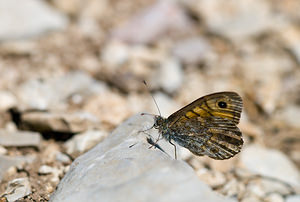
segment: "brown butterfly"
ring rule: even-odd
[[[174,113],[167,118],[163,118],[162,116],[155,116],[154,120],[155,120],[153,127],[159,130],[160,135],[175,146],[171,141],[171,140],[188,149],[193,153],[199,156],[205,155],[218,160],[228,159],[240,152],[243,144],[242,134],[237,126],[236,126],[239,122],[242,110],[242,99],[236,92],[219,92],[202,97],[198,99]],[[176,146],[175,148],[175,159],[176,157]]]

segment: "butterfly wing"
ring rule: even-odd
[[[239,121],[242,109],[242,99],[237,93],[231,92],[221,92],[202,97],[171,115],[168,119],[170,129],[175,132],[171,138],[181,145],[187,148],[196,155],[206,155],[215,159],[227,159],[233,156],[239,152],[243,144],[242,135],[240,131],[236,125]]]
[[[189,149],[193,153],[200,156],[202,155],[206,155],[212,158],[220,160],[227,159],[232,157],[236,154],[240,152],[243,144],[242,134],[239,129],[235,124],[225,119],[213,117],[211,120],[212,122],[204,124],[203,120],[199,122],[199,118],[194,118],[187,121],[184,130],[183,127],[173,128],[176,132],[172,137],[178,144]]]
[[[237,93],[233,92],[219,92],[202,97],[198,99],[186,106],[177,111],[168,117],[169,127],[178,122],[182,122],[186,121],[191,118],[200,116],[204,118],[207,117],[218,117],[226,119],[231,121],[238,125],[242,110],[243,103],[242,105],[242,99]]]

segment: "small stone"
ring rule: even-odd
[[[102,92],[106,89],[106,86],[102,83],[94,79],[86,73],[79,71],[74,71],[58,77],[51,77],[47,79],[35,79],[29,80],[22,84],[17,90],[16,95],[20,103],[20,109],[25,109],[30,108],[44,110],[54,109],[56,110],[61,109],[65,109],[67,102],[72,96],[76,95],[80,95],[86,98],[91,95],[93,95]]]
[[[127,118],[132,112],[130,108],[130,106],[128,106],[127,99],[123,96],[117,93],[114,93],[110,91],[106,91],[108,92],[98,94],[97,96],[93,96],[86,104],[83,109],[84,111],[92,113],[97,116],[101,123],[104,123],[115,126]]]
[[[129,60],[129,47],[125,44],[121,42],[115,41],[113,41],[107,45],[104,49],[102,55],[102,61],[111,68],[115,69],[122,66],[124,64]]]
[[[0,91],[0,111],[6,111],[11,108],[15,106],[16,106],[17,102],[16,98],[11,92],[7,91]]]
[[[81,154],[90,149],[103,140],[107,135],[108,134],[102,131],[91,130],[80,134],[75,135],[74,137],[69,140],[64,144],[66,148],[66,152],[71,155],[77,156],[77,155]]]
[[[40,112],[29,112],[22,114],[21,118],[21,122],[22,128],[35,131],[42,132],[51,132],[72,133],[76,133],[84,131],[90,128],[96,127],[99,123],[99,121],[96,117],[89,113],[85,112],[70,113],[50,112],[44,112],[38,111]]]
[[[38,174],[45,175],[54,173],[55,169],[52,167],[45,165],[43,165],[39,168],[38,173]]]
[[[192,6],[198,10],[198,15],[202,17],[209,30],[216,33],[229,38],[233,41],[238,41],[245,38],[257,35],[271,28],[280,27],[281,22],[277,16],[273,14],[271,7],[266,1],[258,1],[246,0],[242,1],[212,0],[204,0],[202,1],[198,1],[197,5],[191,3],[191,7]]]
[[[288,183],[293,186],[298,187],[300,186],[300,175],[298,170],[294,164],[281,152],[277,150],[273,149],[267,149],[262,147],[258,145],[251,145],[244,148],[241,154],[241,161],[244,166],[252,172],[260,175],[269,177],[281,180]]]
[[[182,67],[178,60],[177,60],[173,58],[169,58],[162,62],[162,63],[159,70],[155,76],[153,83],[157,83],[157,85],[161,86],[165,91],[169,93],[173,93],[181,87],[183,80],[183,74]]]
[[[33,146],[37,147],[40,145],[41,141],[41,136],[39,133],[31,132],[19,131],[11,132],[4,130],[0,130],[0,144],[4,146],[15,146],[20,147],[29,146]]]
[[[25,5],[20,5],[20,2],[17,0],[0,0],[0,27],[2,28],[0,31],[0,40],[16,39],[25,38],[36,36],[51,30],[61,30],[66,27],[68,21],[67,17],[55,10],[51,7],[44,1],[34,0],[27,0]],[[18,26],[20,22],[22,22],[22,26]],[[10,14],[14,13],[14,15]]]
[[[23,165],[25,162],[30,163],[32,163],[35,159],[37,157],[33,156],[21,156],[13,157],[0,155],[0,181],[1,181],[3,176],[10,168]]]
[[[295,105],[289,105],[285,107],[282,110],[277,113],[276,112],[275,118],[290,125],[291,126],[298,128],[300,128],[300,107]]]
[[[250,196],[248,196],[242,199],[241,202],[256,202],[260,201],[259,197],[258,197],[254,195]]]
[[[197,171],[197,173],[198,177],[202,180],[204,181],[212,187],[216,187],[224,185],[226,183],[226,179],[223,173],[215,171],[210,171],[205,168],[203,168]]]
[[[221,193],[225,195],[230,197],[235,196],[236,196],[240,193],[242,193],[245,188],[244,185],[242,187],[236,179],[233,178],[229,180],[224,186],[221,191]]]
[[[293,196],[289,196],[286,198],[286,202],[300,202],[300,195],[291,195]]]
[[[65,164],[67,164],[71,163],[71,160],[69,156],[61,152],[58,152],[56,155],[56,160]]]
[[[261,184],[254,182],[256,181],[252,181],[248,183],[247,186],[247,194],[254,195],[258,197],[263,197],[265,195],[265,191],[262,189]]]
[[[265,200],[263,201],[268,202],[283,202],[285,201],[282,195],[281,195],[277,193],[271,193],[263,199]]]
[[[5,192],[5,196],[6,198],[9,202],[13,202],[18,200],[30,194],[31,194],[31,190],[29,180],[28,178],[18,178],[9,182]]]
[[[56,161],[56,156],[59,151],[60,153],[60,146],[56,143],[51,142],[50,144],[49,142],[44,150],[42,150],[42,164],[47,164],[51,165],[52,163]]]
[[[178,42],[173,49],[173,55],[176,57],[185,64],[192,64],[196,65],[200,63],[204,59],[205,55],[209,52],[211,48],[207,41],[204,39],[199,37],[195,37],[193,38],[189,38]]]
[[[3,155],[7,153],[7,151],[4,147],[0,145],[0,155]]]
[[[180,33],[189,33],[192,29],[192,24],[189,18],[184,11],[176,1],[166,0],[155,1],[157,2],[153,6],[148,8],[144,10],[139,14],[135,16],[131,19],[125,24],[123,26],[113,30],[113,37],[120,40],[126,41],[126,42],[147,44],[155,41],[159,38],[163,36],[168,34],[168,36],[173,33],[179,34]],[[170,19],[170,15],[172,16]]]
[[[297,60],[298,64],[300,64],[300,31],[298,27],[292,25],[287,27],[281,33],[282,36],[285,41],[285,46],[287,46],[291,51],[294,55]]]

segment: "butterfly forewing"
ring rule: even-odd
[[[213,116],[220,117],[231,120],[238,125],[242,109],[242,99],[237,93],[233,92],[219,92],[202,97],[198,99],[186,106],[177,111],[168,117],[169,125],[171,126],[175,123],[179,121],[179,119],[182,121],[187,120],[191,118],[200,116],[203,117],[211,117]],[[223,102],[227,104],[226,108],[221,108],[218,104]]]

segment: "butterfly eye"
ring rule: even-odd
[[[227,103],[223,101],[219,101],[221,102],[218,102],[218,106],[221,108],[226,108],[227,107]]]

